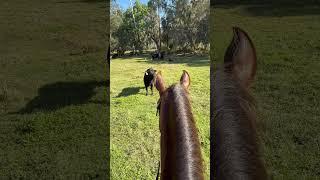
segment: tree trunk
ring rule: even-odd
[[[188,36],[189,41],[192,51],[195,51],[195,44],[192,34],[191,36],[192,32],[189,31]]]
[[[158,10],[159,24],[159,45],[158,54],[160,57],[161,45],[161,23],[160,12],[160,8],[158,4]]]
[[[151,38],[154,42],[156,45],[158,53],[161,52],[160,51],[160,47],[158,39],[157,41],[156,38],[152,37]],[[160,54],[158,54],[158,55],[159,55]]]
[[[110,43],[109,45],[106,59],[108,64],[109,69],[110,67]]]

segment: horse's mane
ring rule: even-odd
[[[255,101],[253,97],[250,93],[230,71],[232,64],[227,64],[223,67],[218,69],[215,75],[213,84],[211,82],[211,89],[213,96],[213,102],[212,106],[213,110],[211,118],[213,129],[211,136],[213,136],[213,145],[212,149],[214,177],[218,179],[236,180],[241,179],[257,179],[261,180],[265,179],[266,175],[265,169],[259,155],[258,141],[256,127]]]
[[[177,167],[176,171],[178,179],[192,179],[196,177],[203,177],[203,171],[201,155],[200,145],[197,133],[197,129],[195,125],[195,121],[191,109],[191,105],[189,99],[187,90],[180,84],[176,84],[169,87],[166,91],[166,99],[168,100],[167,105],[172,107],[174,109],[175,123],[171,122],[167,122],[167,129],[170,127],[175,129],[176,145],[176,159]]]

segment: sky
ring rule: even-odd
[[[130,0],[116,0],[116,1],[120,6],[122,9],[126,9],[130,7]],[[146,4],[147,4],[148,0],[140,0],[141,3]],[[131,0],[134,5],[135,0]]]
[[[116,0],[117,4],[119,4],[121,9],[125,10],[130,7],[131,8],[130,0],[120,0]],[[139,0],[141,3],[146,4],[148,4],[146,3],[150,0]],[[160,17],[163,17],[163,14],[165,13],[161,12],[160,13]],[[132,5],[134,4],[136,0],[131,0],[132,1]]]

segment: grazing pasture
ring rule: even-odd
[[[262,140],[262,151],[265,159],[268,172],[274,179],[293,179],[302,178],[313,179],[320,178],[319,160],[320,154],[320,90],[320,38],[319,34],[320,24],[320,6],[309,6],[306,4],[304,8],[300,6],[252,5],[223,4],[225,5],[217,5],[211,9],[211,17],[210,21],[211,33],[211,60],[214,66],[223,62],[224,54],[225,50],[230,42],[232,37],[232,26],[237,26],[242,28],[248,32],[256,48],[258,62],[256,78],[253,88],[253,93],[257,100],[258,106],[258,117],[259,133]]]
[[[12,0],[0,2],[0,118],[0,179],[61,179],[98,178],[105,179],[108,171],[108,161],[107,157],[108,149],[108,116],[106,105],[108,83],[106,74],[106,64],[104,60],[106,46],[105,19],[106,5],[105,1],[80,1],[66,0],[62,1],[54,0],[44,1]]]
[[[154,95],[150,95],[146,96],[143,79],[145,70],[151,67],[157,70],[161,70],[166,85],[179,82],[183,70],[187,70],[191,78],[190,92],[191,104],[194,116],[199,133],[201,148],[205,166],[205,177],[209,180],[209,154],[210,148],[209,137],[209,101],[210,95],[209,89],[210,85],[209,74],[209,58],[196,56],[174,57],[172,62],[164,61],[152,61],[150,56],[147,57],[141,56],[139,57],[127,57],[111,60],[110,99],[111,112],[110,129],[111,179],[155,179],[157,174],[158,162],[160,159],[160,141],[159,118],[156,114],[157,102],[159,98],[159,92],[154,88]]]

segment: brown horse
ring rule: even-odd
[[[255,100],[249,92],[250,86],[255,78],[257,64],[256,61],[256,52],[253,44],[247,33],[239,28],[233,27],[233,38],[225,53],[224,61],[224,65],[218,69],[215,75],[211,74],[211,113],[210,117],[211,147],[211,169],[214,173],[211,173],[211,178],[221,180],[263,180],[267,179],[267,173],[264,165],[259,153],[258,139],[256,125]]]
[[[160,96],[159,102],[160,120],[161,144],[160,143],[161,151],[161,180],[186,180],[197,179],[201,180],[204,179],[203,174],[204,171],[202,161],[200,146],[196,125],[192,114],[191,107],[188,95],[188,89],[190,85],[190,75],[184,70],[179,83],[166,88],[160,71],[157,73],[156,80],[156,88],[159,92]]]

